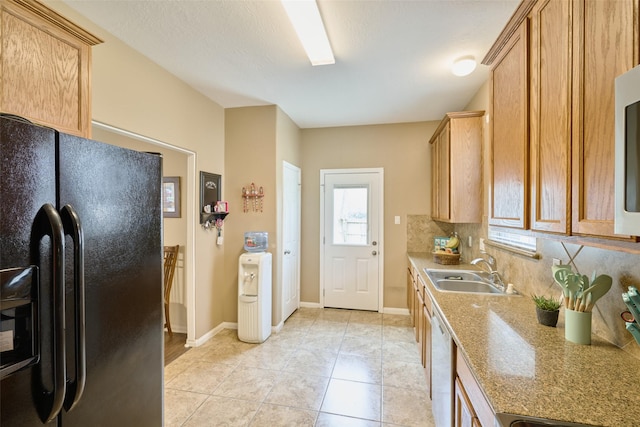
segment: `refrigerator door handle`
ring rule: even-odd
[[[86,340],[85,317],[85,292],[84,269],[84,237],[80,219],[74,208],[70,205],[65,205],[60,212],[65,234],[71,236],[74,244],[74,260],[73,260],[75,308],[74,316],[75,356],[75,380],[67,382],[68,390],[65,398],[64,407],[67,412],[72,410],[81,398],[86,384]]]
[[[39,363],[39,369],[35,371],[36,378],[33,385],[33,391],[36,398],[38,413],[43,422],[47,423],[56,418],[63,406],[66,389],[66,362],[65,339],[65,284],[64,259],[65,245],[62,221],[56,209],[50,204],[44,204],[36,215],[31,235],[32,249],[36,259],[40,259],[39,254],[39,242],[45,235],[50,236],[52,254],[52,279],[51,294],[52,316],[52,358],[53,391],[48,391],[42,383],[43,375],[43,362]],[[44,320],[38,314],[39,331],[43,331],[41,325]],[[41,306],[42,302],[40,295],[38,295],[38,305]],[[42,288],[36,291],[41,294]]]

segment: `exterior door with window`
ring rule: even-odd
[[[357,170],[321,171],[321,182],[324,188],[321,204],[322,208],[322,286],[324,293],[324,306],[328,307],[379,311],[381,307],[381,287],[380,283],[382,260],[381,256],[382,246],[380,241],[382,217],[382,170]]]

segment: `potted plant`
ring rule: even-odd
[[[555,327],[558,321],[559,311],[562,301],[551,297],[540,296],[533,294],[532,298],[536,305],[536,313],[538,321],[541,324],[547,326]]]

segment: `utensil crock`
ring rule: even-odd
[[[565,339],[577,344],[590,345],[591,343],[591,330],[592,312],[582,312],[566,309],[565,310]]]

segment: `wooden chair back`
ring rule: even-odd
[[[170,296],[179,250],[179,244],[174,246],[164,246],[164,298],[165,320],[165,326],[167,329],[169,334],[172,335],[172,332],[170,323],[169,310]]]

